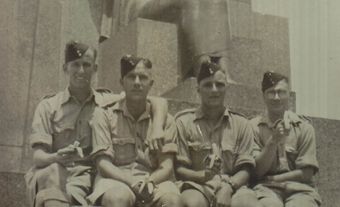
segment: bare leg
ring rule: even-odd
[[[208,201],[207,200],[203,195],[203,194],[196,190],[184,190],[186,191],[182,192],[181,196],[183,204],[184,207],[208,207],[209,205]]]

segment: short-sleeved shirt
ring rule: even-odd
[[[316,145],[315,134],[314,129],[307,119],[301,117],[301,120],[294,123],[291,123],[291,127],[288,135],[284,143],[278,146],[276,157],[267,175],[273,175],[282,173],[306,167],[313,167],[317,172],[318,168],[318,162],[316,156]],[[265,145],[266,141],[270,138],[273,124],[272,124],[267,116],[259,116],[251,120],[252,125],[254,129],[255,136],[255,140],[254,155],[258,154],[262,149]]]
[[[253,132],[250,124],[248,120],[238,114],[226,109],[216,125],[210,126],[201,108],[196,109],[192,109],[181,112],[176,116],[177,133],[179,150],[178,155],[176,160],[178,164],[186,166],[194,170],[201,170],[205,168],[205,165],[203,161],[208,155],[212,153],[212,144],[215,143],[218,148],[219,155],[222,159],[222,173],[232,175],[236,173],[242,165],[249,165],[254,167],[255,163],[252,155],[253,139]]]
[[[166,119],[165,130],[165,143],[160,152],[151,152],[146,142],[146,141],[150,135],[153,118],[151,112],[151,105],[147,102],[145,110],[137,120],[131,115],[126,105],[126,100],[124,99],[111,106],[102,108],[98,107],[94,113],[94,116],[91,125],[93,133],[92,137],[93,139],[93,159],[96,159],[100,155],[105,155],[111,158],[113,164],[117,166],[129,165],[130,164],[136,162],[146,167],[146,169],[151,170],[158,167],[157,153],[177,153],[177,146],[173,137],[169,136],[168,130],[175,127],[174,121],[172,116],[168,114]]]
[[[122,98],[121,95],[115,95],[106,90],[91,90],[91,94],[85,102],[81,104],[73,95],[72,97],[68,89],[68,88],[54,95],[45,97],[38,105],[33,118],[32,127],[32,132],[30,138],[30,142],[31,146],[42,145],[50,152],[55,152],[59,149],[63,148],[77,141],[80,143],[80,147],[84,150],[85,155],[91,152],[91,129],[89,125],[89,122],[92,117],[94,110],[97,106],[103,106],[117,101]]]

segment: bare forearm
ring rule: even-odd
[[[50,153],[43,151],[45,150],[39,149],[35,149],[33,153],[33,162],[35,165],[36,166],[40,168],[43,167],[47,166],[55,162],[57,162],[58,158],[58,157],[57,153]]]
[[[256,166],[255,171],[257,176],[260,177],[264,176],[269,170],[275,158],[276,158],[277,144],[272,141],[272,138],[270,138],[260,153],[256,156],[255,160],[256,162]]]
[[[166,155],[163,154],[158,156],[160,159],[159,168],[152,173],[151,174],[149,178],[149,180],[151,180],[156,184],[158,184],[167,180],[169,180],[170,177],[173,172],[173,155],[168,154]]]
[[[234,183],[234,187],[237,189],[244,185],[246,185],[248,182],[250,175],[249,171],[250,167],[246,166],[244,166],[244,167],[230,178],[233,183]]]
[[[152,122],[153,126],[154,127],[152,127],[154,131],[157,130],[163,130],[165,124],[168,111],[168,105],[167,100],[163,98],[153,97],[148,97],[148,99],[150,102],[152,106],[152,110],[153,116],[154,121]]]
[[[110,160],[104,159],[102,159],[98,158],[101,159],[97,161],[97,167],[101,175],[106,178],[109,178],[117,180],[127,184],[129,186],[131,186],[133,183],[132,177],[124,172],[109,161]]]
[[[312,177],[314,173],[312,168],[306,168],[304,169],[298,169],[288,172],[272,176],[269,176],[269,180],[271,180],[275,182],[294,181],[303,183],[307,183],[311,182]]]
[[[177,172],[178,176],[185,180],[188,180],[200,183],[204,183],[205,181],[205,171],[203,170],[197,171],[186,168],[181,166],[176,169],[176,174]]]
[[[160,168],[155,171],[150,175],[149,180],[151,180],[156,184],[158,184],[167,180],[168,180],[171,174],[171,168],[167,167],[165,168],[161,167],[163,168]]]

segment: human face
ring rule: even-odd
[[[263,94],[264,100],[265,103],[269,112],[282,113],[286,110],[287,110],[289,101],[289,88],[288,84],[286,80],[281,80],[274,86],[265,90]]]
[[[201,104],[210,108],[216,107],[224,105],[224,101],[226,89],[226,77],[224,73],[220,71],[218,71],[212,76],[201,80],[198,86],[198,92],[201,98]]]
[[[131,100],[138,101],[146,99],[147,95],[153,84],[153,82],[150,69],[145,68],[145,67],[142,61],[137,64],[136,68],[125,75],[121,81],[121,84],[126,94],[126,98]]]
[[[64,69],[65,71],[69,76],[69,83],[71,88],[86,88],[90,87],[92,78],[97,69],[97,65],[95,63],[93,51],[92,53],[89,49],[84,56],[78,59],[68,62],[64,65]]]

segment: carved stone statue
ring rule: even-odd
[[[139,17],[152,19],[161,20],[164,12],[173,9],[177,10],[179,18],[179,25],[185,40],[186,49],[190,54],[190,61],[192,65],[188,67],[193,68],[192,75],[196,75],[199,64],[204,60],[209,60],[218,63],[226,72],[229,82],[233,82],[228,72],[228,48],[230,44],[230,36],[228,16],[228,9],[227,0],[104,0],[102,23],[101,24],[101,41],[106,38],[110,38],[111,33],[117,31],[120,26],[128,25],[129,22]]]

